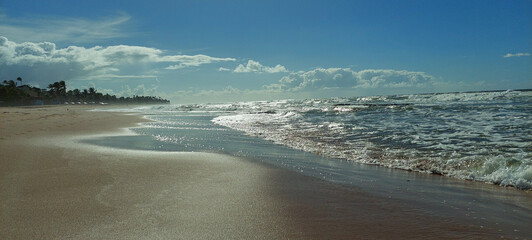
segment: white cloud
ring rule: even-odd
[[[230,69],[222,67],[221,67],[217,70],[220,71],[232,71]]]
[[[216,102],[227,102],[261,100],[285,99],[292,98],[298,99],[305,98],[343,97],[356,95],[379,94],[394,94],[398,92],[422,92],[426,89],[435,86],[439,84],[434,77],[422,72],[413,72],[401,70],[377,69],[369,69],[358,71],[354,71],[348,68],[319,68],[309,71],[305,71],[293,72],[281,78],[278,83],[264,86],[260,89],[244,89],[234,88],[229,86],[223,89],[215,90],[196,90],[178,91],[165,96],[174,102],[185,103]]]
[[[434,77],[427,74],[423,72],[414,72],[402,70],[398,70],[380,69],[377,70],[373,69],[368,69],[357,72],[358,82],[359,83],[356,87],[369,88],[386,87],[390,88],[411,87],[421,87],[434,81]]]
[[[91,42],[109,39],[129,36],[130,34],[124,30],[132,17],[125,14],[115,16],[96,19],[70,18],[56,18],[52,17],[30,18],[11,18],[4,15],[0,20],[0,32],[4,35],[15,41],[34,41],[73,42]]]
[[[196,67],[205,64],[227,61],[237,61],[233,58],[222,58],[212,57],[204,55],[192,55],[194,56],[186,55],[175,55],[173,56],[164,56],[156,60],[158,62],[179,62],[179,64],[169,66],[165,68],[171,70],[180,69],[188,67]]]
[[[197,67],[204,64],[226,61],[237,61],[233,58],[220,58],[203,55],[165,55],[163,51],[159,49],[139,46],[120,45],[103,47],[97,46],[89,48],[74,46],[58,49],[54,43],[48,42],[29,42],[17,43],[9,40],[5,37],[0,36],[0,77],[8,77],[23,75],[30,78],[48,82],[55,79],[67,80],[94,79],[98,77],[111,78],[126,78],[131,75],[137,78],[152,77],[153,74],[146,74],[137,70],[136,66],[152,65],[150,69],[156,68],[159,63],[176,63],[166,69],[176,69],[188,67]],[[121,73],[125,68],[129,70],[125,73]],[[147,69],[143,67],[137,69]]]
[[[288,72],[286,68],[283,66],[279,64],[274,67],[266,67],[265,66],[264,71],[269,73],[273,73]]]
[[[164,68],[164,69],[171,70],[175,70],[185,68],[184,66],[180,65],[171,65],[169,66]]]
[[[383,69],[369,69],[356,72],[348,68],[319,68],[309,71],[294,72],[280,79],[279,84],[275,84],[264,87],[270,89],[291,90],[289,91],[310,90],[328,89],[339,88],[393,88],[416,87],[421,87],[432,82],[435,78],[422,72],[412,72],[401,70],[402,71]]]
[[[243,64],[240,64],[235,68],[233,72],[238,73],[247,73],[251,72],[262,73],[264,72],[269,73],[275,73],[288,72],[286,68],[284,66],[280,65],[279,64],[274,67],[270,67],[261,65],[258,61],[249,60],[245,67]]]
[[[513,53],[508,53],[502,57],[505,57],[503,58],[515,57],[530,56],[532,55],[529,53],[519,53],[511,54]]]

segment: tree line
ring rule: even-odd
[[[166,104],[170,103],[169,100],[163,99],[159,97],[149,96],[118,97],[114,95],[99,93],[96,89],[92,87],[80,90],[78,89],[67,90],[65,81],[56,82],[49,84],[47,89],[43,89],[27,85],[22,85],[22,78],[18,77],[16,81],[12,80],[4,80],[0,85],[0,105],[25,105],[58,104]]]

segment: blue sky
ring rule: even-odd
[[[22,77],[25,82],[43,87],[51,82],[64,80],[70,88],[94,87],[102,92],[123,95],[136,95],[154,94],[170,99],[173,103],[216,102],[294,98],[339,97],[412,93],[532,88],[532,1],[452,1],[391,0],[385,1],[139,1],[50,1],[0,0],[0,80]]]

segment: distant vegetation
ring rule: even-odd
[[[4,80],[0,85],[0,105],[26,105],[59,104],[168,104],[169,100],[163,99],[158,97],[148,96],[118,97],[114,95],[104,94],[98,92],[93,88],[78,90],[80,89],[67,90],[65,81],[56,82],[49,84],[47,89],[42,89],[28,85],[22,85],[22,78],[18,77],[16,81],[12,80]]]

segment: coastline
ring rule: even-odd
[[[77,143],[71,139],[82,135],[115,134],[146,120],[138,115],[109,112],[88,112],[92,106],[49,106],[25,108],[0,108],[0,237],[4,239],[67,238],[87,239],[100,238],[141,238],[202,239],[225,238],[252,239],[293,238],[297,239],[408,238],[499,238],[497,230],[464,225],[449,218],[425,215],[412,208],[387,199],[375,197],[363,191],[301,175],[282,169],[226,155],[207,153],[187,153],[120,150]]]

